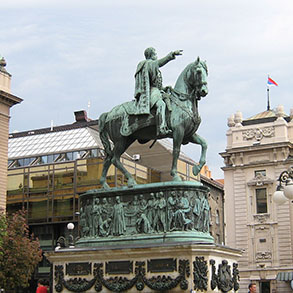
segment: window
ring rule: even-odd
[[[270,293],[270,281],[263,281],[261,282],[260,283],[260,293]]]
[[[257,214],[266,213],[267,213],[267,195],[266,188],[262,188],[260,189],[256,189],[256,210]]]
[[[256,176],[261,175],[265,177],[266,175],[266,170],[256,170],[255,173],[255,177],[258,177]]]

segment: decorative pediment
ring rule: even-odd
[[[249,129],[242,131],[242,134],[243,140],[250,140],[255,139],[258,141],[259,141],[264,137],[271,137],[275,136],[275,131],[274,127],[265,127],[263,128],[257,128]]]
[[[257,221],[259,223],[265,223],[269,220],[270,216],[270,214],[257,214],[253,215],[253,216],[256,222]],[[264,228],[262,227],[258,227],[258,229],[263,230]]]
[[[257,175],[251,180],[247,182],[247,185],[250,186],[261,186],[271,184],[275,181],[261,174],[259,174]]]

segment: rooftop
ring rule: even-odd
[[[84,111],[75,112],[76,123],[46,128],[38,129],[9,134],[9,146],[8,150],[9,166],[22,166],[28,164],[33,164],[38,157],[42,157],[42,160],[37,163],[43,162],[45,163],[54,160],[61,154],[67,154],[68,159],[73,158],[80,157],[85,151],[95,149],[103,149],[98,130],[98,120],[90,120],[86,117],[86,113],[80,114]],[[147,167],[169,173],[171,167],[173,147],[172,143],[169,139],[158,140],[149,150],[153,140],[143,145],[136,142],[127,150],[127,155],[130,159],[135,155],[139,155],[139,163]],[[183,161],[193,165],[195,162],[181,151],[179,158]],[[20,161],[16,165],[12,161],[29,158],[27,161]],[[44,159],[43,156],[49,157]]]
[[[14,159],[28,157],[39,156],[47,154],[53,154],[65,152],[83,150],[95,148],[102,148],[102,144],[99,137],[98,132],[94,130],[89,127],[83,127],[81,128],[75,128],[66,130],[56,131],[52,131],[45,133],[37,133],[34,131],[29,131],[26,135],[13,137],[13,136],[9,138],[8,155],[8,159]]]

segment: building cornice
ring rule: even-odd
[[[293,143],[289,141],[287,142],[280,142],[264,144],[261,144],[250,146],[237,147],[228,149],[227,148],[225,152],[218,153],[223,157],[230,155],[234,153],[244,153],[260,151],[266,150],[270,150],[273,148],[279,148],[286,147],[293,148]]]
[[[211,178],[209,178],[201,174],[200,175],[200,180],[215,187],[216,188],[221,189],[219,190],[224,190],[224,185],[217,181]]]
[[[224,171],[239,169],[239,168],[244,169],[260,166],[264,167],[265,166],[274,166],[287,164],[289,165],[293,163],[293,157],[292,159],[291,157],[286,160],[280,160],[272,162],[273,161],[263,161],[255,162],[248,164],[239,165],[231,166],[226,166],[220,168]]]
[[[16,104],[20,103],[24,100],[16,96],[6,92],[2,90],[0,90],[0,103],[2,103],[10,107],[11,107]]]

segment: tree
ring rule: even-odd
[[[29,281],[37,265],[42,259],[42,251],[38,239],[35,239],[33,235],[30,235],[28,226],[26,222],[26,213],[23,211],[19,211],[9,216],[0,211],[0,288],[7,290],[23,287],[27,287],[29,285],[28,281]]]

